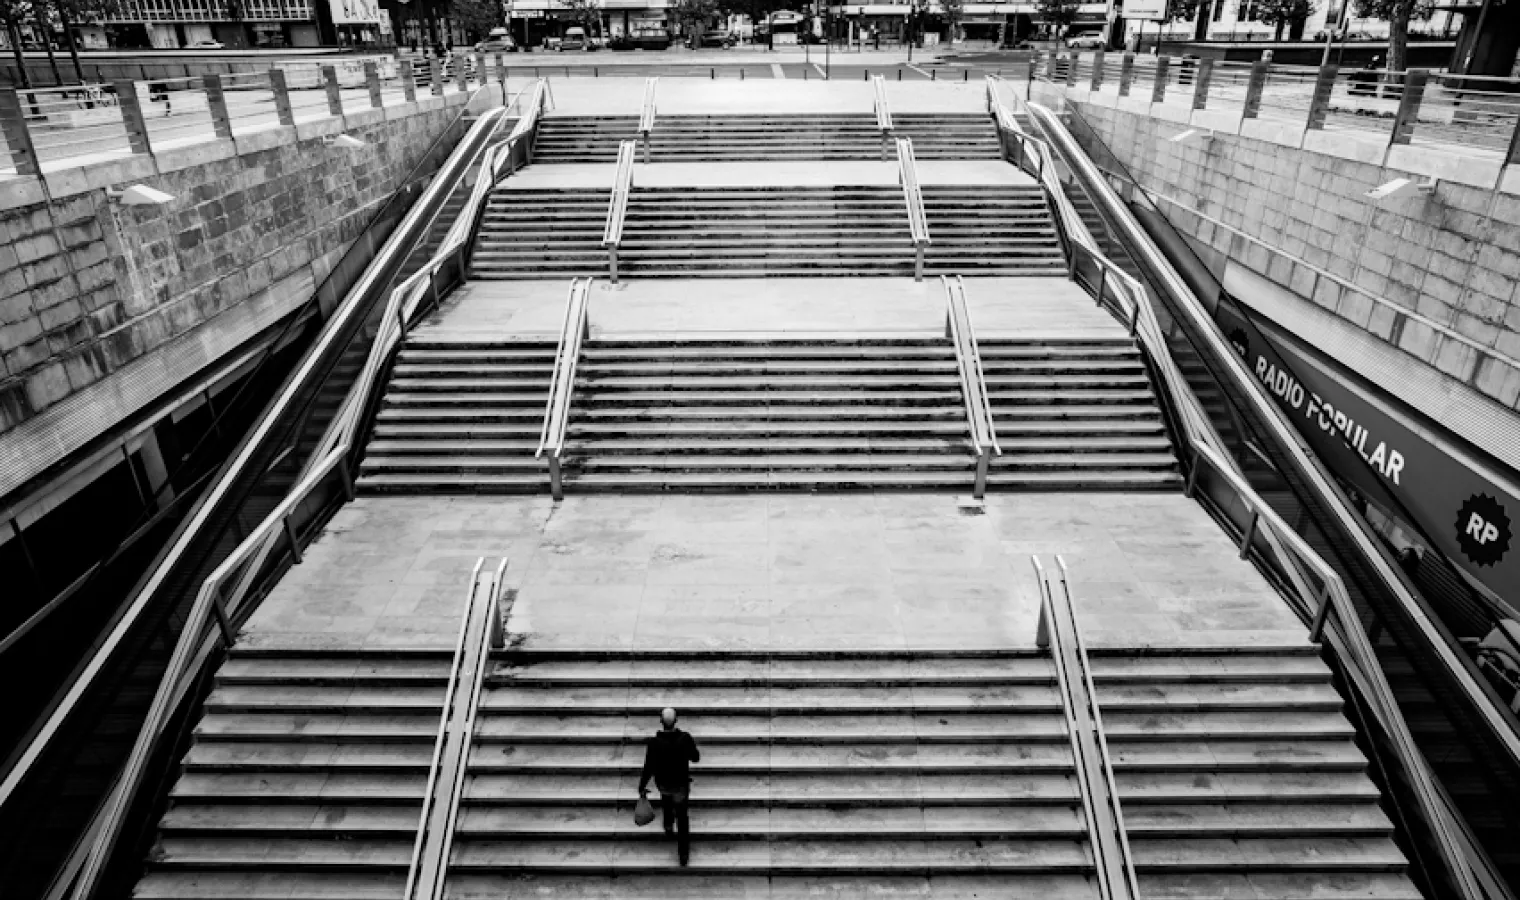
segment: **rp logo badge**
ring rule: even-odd
[[[1491,566],[1497,564],[1509,550],[1512,536],[1510,520],[1503,507],[1495,498],[1479,493],[1469,498],[1459,510],[1456,524],[1458,542],[1463,552],[1471,561],[1480,566]]]

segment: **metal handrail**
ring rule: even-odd
[[[615,285],[618,281],[618,253],[621,243],[628,204],[630,199],[636,143],[630,139],[620,143],[611,195],[605,223],[602,244],[609,254],[609,277]]]
[[[1060,570],[1062,586],[1066,596],[1067,613],[1071,621],[1076,649],[1089,699],[1089,707],[1094,723],[1094,732],[1105,779],[1107,783],[1109,802],[1114,818],[1121,851],[1121,862],[1133,900],[1139,900],[1140,894],[1134,862],[1118,792],[1118,784],[1113,767],[1091,665],[1076,608],[1072,598],[1068,568],[1062,555],[1057,555],[1056,559]]]
[[[873,106],[877,122],[877,126],[884,139],[892,134],[894,130],[893,120],[886,94],[885,81],[884,76],[877,74],[872,77],[874,96]]]
[[[1094,866],[1100,891],[1100,900],[1113,900],[1111,887],[1108,882],[1106,868],[1101,861],[1101,846],[1093,800],[1093,790],[1080,745],[1079,731],[1074,715],[1075,701],[1062,649],[1064,642],[1055,621],[1054,604],[1043,567],[1037,555],[1032,555],[1031,559],[1040,592],[1040,613],[1036,638],[1037,645],[1043,649],[1049,644],[1062,701],[1062,709],[1066,723],[1073,765],[1077,779],[1089,841],[1094,853]]]
[[[655,103],[655,97],[659,76],[653,76],[646,79],[643,101],[638,131],[644,145],[644,160],[647,164],[650,160],[650,135],[654,128],[657,111]]]
[[[911,139],[896,138],[899,179],[903,189],[912,240],[915,250],[915,280],[922,280],[925,250],[931,242]]]
[[[951,340],[956,356],[957,370],[961,385],[972,446],[977,458],[973,497],[983,497],[992,454],[1001,455],[1002,451],[997,440],[974,330],[964,298],[964,286],[960,276],[941,276],[946,298],[946,336]]]
[[[442,705],[436,737],[415,840],[402,900],[412,900],[420,869],[428,824],[432,811],[444,748],[447,742],[448,727],[455,691],[464,657],[468,627],[474,613],[475,599],[479,592],[478,580],[484,557],[477,560],[470,577],[470,588],[462,616]]]
[[[551,491],[555,499],[563,499],[562,457],[578,363],[583,341],[589,334],[588,314],[590,278],[577,278],[571,282],[561,329],[539,442],[534,458],[546,458],[550,470]]]
[[[1475,876],[1472,854],[1481,852],[1457,839],[1454,812],[1440,794],[1426,762],[1414,742],[1365,632],[1354,624],[1360,621],[1340,576],[1257,495],[1236,468],[1204,413],[1202,405],[1182,378],[1160,328],[1153,302],[1145,288],[1097,251],[1089,237],[1076,239],[1093,258],[1106,264],[1109,282],[1119,285],[1133,307],[1132,326],[1148,355],[1163,373],[1168,396],[1179,412],[1185,438],[1195,460],[1205,461],[1228,482],[1236,495],[1254,514],[1242,540],[1242,553],[1248,551],[1258,521],[1267,521],[1267,539],[1292,551],[1295,562],[1319,578],[1322,588],[1316,593],[1290,566],[1289,571],[1304,609],[1314,614],[1311,638],[1318,640],[1332,608],[1341,626],[1336,635],[1349,646],[1352,662],[1371,689],[1367,695],[1404,768],[1409,773],[1417,799],[1434,830],[1442,855],[1466,900],[1480,900],[1484,896]],[[1248,390],[1285,446],[1296,455],[1304,453],[1270,405]],[[1210,327],[1200,329],[1215,346],[1218,356],[1237,366],[1243,365]],[[1042,121],[1058,124],[1050,112],[1037,104],[1028,104],[1029,112],[1040,114]],[[1305,458],[1303,464],[1324,495],[1334,497]],[[1103,190],[1108,186],[1094,166],[1087,179]],[[1078,150],[1066,156],[1076,165],[1092,165]],[[1015,128],[1014,133],[1049,152],[1049,146]],[[1054,202],[1070,206],[1057,181]],[[1236,372],[1238,382],[1255,385],[1246,373]],[[1199,470],[1196,462],[1190,474],[1190,487],[1196,483]],[[1148,253],[1153,251],[1133,233],[1137,247]],[[1380,554],[1363,550],[1375,564],[1382,562]],[[1415,620],[1427,625],[1423,615],[1413,610]],[[1333,504],[1332,509],[1343,517],[1350,514]],[[1179,282],[1181,296],[1190,296]],[[995,93],[991,75],[988,90]],[[1051,183],[1042,176],[1047,192]]]
[[[333,425],[318,445],[305,474],[275,509],[225,558],[200,587],[127,762],[99,813],[100,825],[70,896],[77,900],[89,900],[117,841],[128,808],[142,780],[149,757],[170,716],[179,681],[188,676],[211,615],[215,613],[227,643],[232,643],[229,610],[238,608],[251,580],[241,579],[230,603],[221,595],[226,582],[281,534],[290,544],[293,557],[299,563],[301,551],[288,517],[334,470],[347,469],[349,454],[355,444],[368,397],[374,389],[383,362],[404,337],[406,320],[416,311],[439,271],[456,260],[463,247],[462,228],[453,227],[430,261],[391,291],[365,366],[341,405]],[[256,439],[248,442],[226,477],[211,489],[211,503],[247,463],[257,439],[272,427],[275,412],[289,404],[305,384],[320,354],[313,352],[257,427]],[[493,183],[510,163],[515,138],[503,143],[481,147],[478,178]],[[401,246],[399,235],[407,233],[405,221],[396,239],[387,242],[369,272],[381,272],[388,260],[413,248]],[[485,112],[472,127],[472,134],[498,129],[505,120],[503,108]],[[479,215],[482,192],[474,192],[460,218]],[[433,182],[424,198],[452,189],[455,182],[441,177]],[[418,221],[430,204],[420,201],[406,219],[410,222]],[[367,273],[355,295],[375,276]],[[324,342],[335,340],[336,328],[325,335]],[[539,87],[534,102],[541,102],[545,92]],[[210,502],[197,514],[202,517],[212,507]],[[525,120],[536,121],[537,106]],[[345,470],[345,490],[352,490]],[[8,779],[4,791],[13,789],[12,779]],[[464,163],[461,178],[471,165]]]

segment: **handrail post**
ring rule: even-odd
[[[561,462],[557,452],[551,452],[547,457],[550,473],[552,499],[563,500],[564,496],[562,479]]]
[[[26,124],[24,112],[18,93],[12,87],[0,88],[0,124],[11,161],[20,177],[40,177],[40,171],[36,151],[29,128]]]
[[[618,247],[615,245],[609,245],[608,249],[609,255],[609,276],[612,283],[618,284]]]
[[[335,66],[322,66],[321,70],[329,111],[335,117],[342,117],[343,109],[340,85]]]
[[[1210,58],[1200,60],[1196,74],[1196,80],[1192,106],[1193,110],[1202,110],[1207,108],[1208,94],[1210,87],[1214,60]]]
[[[979,451],[977,460],[973,490],[973,497],[979,499],[984,498],[988,472],[990,464],[991,448],[984,446]]]
[[[1318,596],[1320,603],[1313,620],[1310,631],[1310,642],[1317,643],[1321,640],[1328,615],[1331,602],[1331,584],[1326,580]]]
[[[1243,560],[1249,555],[1251,543],[1254,538],[1259,519],[1259,512],[1253,508],[1247,527],[1244,532],[1241,541],[1239,558]]]
[[[1152,103],[1163,103],[1165,98],[1171,58],[1163,56],[1157,58],[1154,73],[1152,96]]]
[[[113,82],[132,154],[148,154],[152,152],[150,138],[136,81],[120,80]]]
[[[1105,50],[1099,47],[1094,54],[1093,63],[1089,87],[1091,91],[1096,92],[1100,90],[1103,84],[1105,64]]]
[[[286,73],[281,69],[275,68],[268,71],[268,76],[279,123],[284,127],[293,127],[295,123],[286,77]]]
[[[1135,54],[1131,52],[1125,52],[1122,58],[1118,92],[1119,97],[1129,97],[1133,80]]]
[[[923,281],[923,275],[925,252],[925,247],[923,241],[916,241],[915,278],[916,281]]]
[[[1194,496],[1201,466],[1201,460],[1198,448],[1195,446],[1191,448],[1191,464],[1187,482],[1185,488],[1185,496],[1190,499]]]
[[[1258,118],[1261,100],[1267,79],[1269,63],[1259,60],[1252,64],[1251,70],[1243,102],[1242,113],[1243,118],[1251,119]]]
[[[282,527],[290,552],[295,563],[300,564],[303,560],[298,538],[291,523],[289,514],[282,519]]]
[[[201,77],[207,100],[208,110],[216,137],[224,140],[232,138],[231,123],[220,74],[207,74]]]
[[[1405,73],[1400,102],[1390,139],[1391,144],[1410,144],[1429,76],[1429,71],[1425,69],[1410,69]]]
[[[1317,76],[1305,125],[1306,130],[1322,130],[1328,114],[1330,103],[1338,69],[1337,65],[1329,64],[1321,67]]]

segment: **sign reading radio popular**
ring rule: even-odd
[[[378,0],[328,0],[334,25],[379,23],[381,17]]]
[[[1386,494],[1394,494],[1444,554],[1507,601],[1520,599],[1520,552],[1516,549],[1513,534],[1520,503],[1515,493],[1451,456],[1339,381],[1335,374],[1285,339],[1252,341],[1244,327],[1228,328],[1229,341],[1320,457],[1339,475],[1380,503]],[[1220,309],[1221,320],[1233,318],[1224,307]]]

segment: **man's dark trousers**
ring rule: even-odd
[[[680,861],[684,864],[689,858],[690,845],[689,790],[682,792],[667,792],[662,789],[660,793],[664,828],[667,834],[674,834],[678,836]]]

